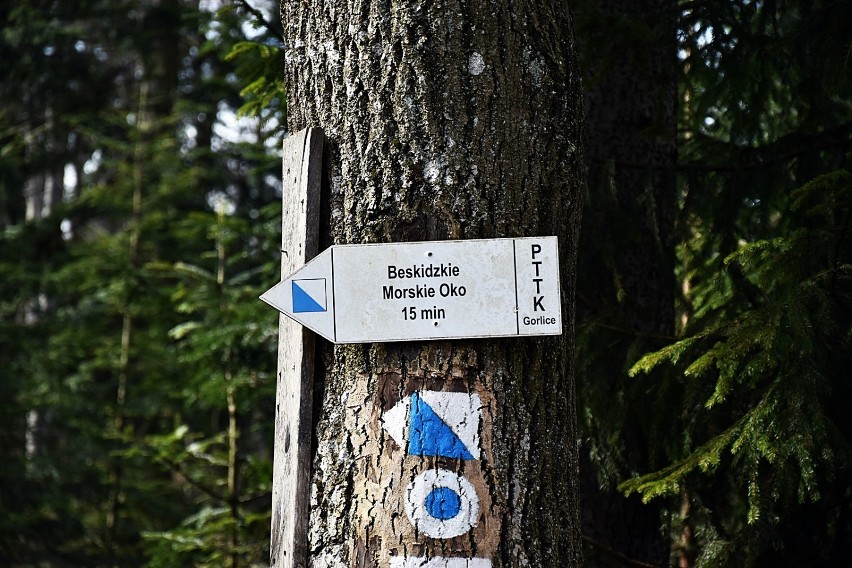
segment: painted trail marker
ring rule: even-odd
[[[439,468],[428,470],[415,477],[406,490],[405,512],[408,518],[417,531],[433,538],[446,539],[464,534],[477,525],[479,514],[479,498],[472,484],[463,476],[448,470]]]
[[[482,402],[477,394],[436,391],[418,391],[402,399],[392,408],[383,414],[381,418],[382,426],[397,443],[400,447],[405,448],[408,454],[422,456],[432,456],[472,460],[480,460],[480,449],[479,430]]]
[[[278,364],[273,468],[270,561],[272,568],[301,568],[308,565],[309,552],[307,519],[310,511],[312,411],[314,380],[314,337],[288,318],[279,317]],[[324,135],[321,129],[311,128],[293,134],[284,140],[282,170],[282,250],[290,251],[281,258],[281,274],[288,274],[302,266],[317,253],[319,237],[319,211]],[[317,301],[297,298],[294,308],[305,311],[316,310]],[[309,298],[317,294],[319,284],[305,283],[303,288]]]
[[[497,402],[492,392],[480,381],[473,381],[465,374],[431,374],[425,377],[405,376],[395,369],[380,372],[374,377],[357,375],[349,400],[368,400],[366,404],[347,404],[353,413],[350,423],[353,433],[352,444],[363,452],[352,483],[357,489],[355,561],[352,565],[382,568],[489,568],[500,548],[504,511],[502,502],[494,499],[495,493],[490,490],[495,476],[493,436]]]
[[[454,558],[434,557],[430,558],[420,557],[403,557],[393,557],[390,564],[391,568],[491,568],[492,565],[490,559],[480,558]]]
[[[289,317],[335,343],[355,343],[512,336],[559,335],[562,331],[558,246],[557,237],[524,238],[332,246],[259,297]]]

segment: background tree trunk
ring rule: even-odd
[[[494,566],[579,566],[578,464],[574,385],[573,293],[583,171],[581,89],[567,4],[563,2],[448,0],[443,2],[328,0],[311,2],[282,1],[282,20],[287,41],[286,75],[289,99],[289,128],[320,127],[326,132],[328,180],[323,231],[329,244],[549,235],[559,235],[565,334],[554,338],[382,344],[328,348],[325,353],[326,374],[315,399],[321,406],[316,432],[310,544],[312,566],[388,566],[388,558],[404,554],[490,557]],[[483,458],[476,465],[412,457],[394,468],[370,451],[392,446],[376,432],[376,416],[409,392],[423,388],[483,393]],[[393,505],[415,474],[438,464],[480,481],[485,488],[481,523],[470,534],[442,540],[407,534],[408,518]],[[382,529],[396,525],[398,537],[388,538]]]
[[[589,50],[586,87],[586,114],[589,127],[588,151],[590,191],[596,204],[601,205],[607,197],[614,198],[627,227],[607,226],[600,214],[607,209],[602,206],[590,209],[587,225],[591,231],[619,232],[618,247],[612,254],[616,284],[622,291],[622,312],[633,331],[642,334],[672,336],[674,332],[674,232],[676,189],[677,31],[677,7],[673,0],[608,0],[595,2],[595,9],[583,14],[591,24],[590,28],[581,28],[581,50]],[[590,237],[602,237],[588,231]]]
[[[588,144],[589,195],[581,240],[580,273],[589,276],[578,285],[579,319],[593,329],[582,359],[595,362],[590,372],[580,373],[582,404],[594,423],[586,424],[587,442],[582,449],[582,515],[587,557],[597,566],[667,565],[670,545],[661,530],[661,503],[643,504],[637,495],[627,499],[614,488],[614,483],[650,466],[654,458],[649,451],[647,409],[658,404],[655,394],[628,377],[626,371],[642,353],[660,347],[675,336],[674,248],[676,203],[677,7],[673,0],[583,0],[578,9],[578,44],[584,66]],[[601,455],[619,453],[611,466]]]

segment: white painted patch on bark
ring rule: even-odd
[[[345,548],[342,545],[333,546],[333,552],[326,552],[316,555],[312,560],[312,566],[315,568],[348,568],[347,564],[339,559],[345,552]]]
[[[397,443],[401,448],[405,448],[407,444],[409,428],[410,404],[410,397],[405,397],[389,410],[384,413],[381,418],[381,422],[383,427]]]
[[[434,557],[428,560],[424,557],[400,557],[391,557],[391,568],[491,568],[491,560],[483,558],[454,558]]]
[[[443,167],[442,163],[436,160],[430,160],[425,164],[423,173],[424,177],[428,182],[432,183],[436,183],[440,178]]]
[[[470,55],[468,62],[468,69],[469,73],[475,76],[479,75],[483,72],[485,68],[485,64],[483,56],[479,52],[475,52]]]

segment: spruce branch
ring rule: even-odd
[[[265,17],[261,11],[251,6],[247,0],[236,0],[238,5],[247,11],[261,23],[262,23],[268,32],[281,42],[282,46],[286,43],[283,35],[274,28],[271,23],[267,21]]]

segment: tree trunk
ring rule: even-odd
[[[667,565],[670,547],[661,530],[662,516],[659,502],[643,504],[638,497],[626,498],[610,485],[601,484],[591,456],[617,452],[620,471],[608,473],[623,478],[605,480],[612,483],[639,471],[647,471],[651,460],[646,437],[652,431],[646,410],[659,403],[650,392],[625,373],[640,354],[659,347],[673,338],[675,330],[674,252],[677,80],[677,6],[674,0],[587,0],[578,13],[578,43],[584,64],[586,114],[588,125],[589,200],[582,235],[581,273],[588,276],[577,289],[582,299],[578,317],[600,331],[593,331],[584,360],[597,360],[592,371],[581,377],[581,400],[593,418],[586,431],[583,458],[583,530],[588,546],[585,554],[599,566]]]
[[[327,137],[323,245],[333,244],[558,235],[565,334],[552,338],[418,342],[326,347],[324,381],[317,385],[318,416],[314,454],[308,566],[419,567],[405,557],[481,558],[479,562],[452,561],[439,566],[579,566],[581,562],[578,502],[578,466],[574,382],[574,284],[583,174],[581,89],[567,5],[561,2],[468,0],[375,2],[328,0],[306,2],[282,0],[281,9],[287,45],[286,70],[290,130],[321,126]],[[482,453],[477,461],[407,454],[382,432],[381,416],[405,397],[429,390],[477,394],[482,406],[479,428]],[[415,528],[404,510],[413,484],[431,471],[470,481],[480,511],[467,531],[443,538]],[[337,298],[338,302],[359,302],[358,298]]]
[[[619,235],[618,247],[613,256],[616,279],[622,291],[623,313],[634,332],[672,337],[674,330],[674,247],[677,86],[676,33],[677,6],[674,0],[606,0],[593,2],[597,10],[588,16],[609,26],[580,36],[590,42],[580,47],[594,51],[588,55],[586,109],[589,131],[589,185],[593,200],[600,204],[607,190],[615,198],[622,227],[608,225],[613,219],[600,219],[604,207],[593,207],[590,212],[587,227]],[[599,51],[601,41],[606,42],[608,51],[604,54]]]

